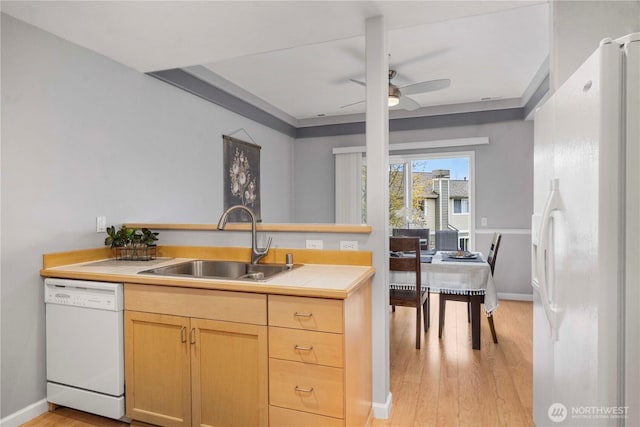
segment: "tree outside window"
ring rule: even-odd
[[[426,190],[427,182],[423,174],[411,174],[411,178],[407,184],[408,174],[405,172],[407,168],[407,163],[393,163],[389,165],[389,225],[391,229],[396,228],[422,228],[426,222],[425,213],[426,215],[423,196]],[[406,200],[407,193],[405,189],[408,184],[411,190],[409,196],[411,200]]]

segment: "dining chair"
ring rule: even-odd
[[[416,307],[416,349],[421,349],[421,324],[424,316],[424,331],[426,332],[429,326],[429,293],[427,287],[421,284],[420,247],[420,238],[416,237],[390,237],[389,246],[391,253],[389,260],[389,265],[390,271],[401,272],[411,272],[415,273],[415,282],[410,284],[399,284],[389,283],[389,302],[392,307],[399,306]],[[393,256],[393,255],[408,252],[415,252],[415,256]]]
[[[458,231],[456,230],[435,230],[435,247],[436,251],[455,251],[459,250]]]
[[[440,293],[439,298],[439,337],[441,338],[444,325],[446,301],[462,301],[467,303],[468,320],[470,318],[471,302],[472,296],[476,298],[478,291],[481,291],[480,298],[480,303],[484,305],[484,290],[474,290],[473,296],[470,292],[465,292],[454,294]],[[488,265],[489,263],[491,275],[493,276],[494,272],[499,248],[501,240],[501,233],[494,233],[490,249],[487,258]],[[498,343],[492,313],[488,313],[487,317],[494,343]]]
[[[392,236],[397,237],[419,237],[421,240],[421,251],[425,252],[429,250],[430,236],[430,229],[426,228],[407,229],[401,228],[394,228],[392,231]]]

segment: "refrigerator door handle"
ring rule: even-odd
[[[554,276],[552,259],[549,255],[549,235],[553,228],[553,212],[561,209],[561,203],[559,193],[559,183],[558,179],[552,179],[550,185],[550,189],[541,218],[541,223],[537,235],[537,239],[532,239],[533,243],[532,254],[533,259],[532,264],[533,269],[532,286],[539,292],[541,301],[548,321],[551,329],[552,338],[556,341],[557,337],[558,308],[552,298],[553,294]]]

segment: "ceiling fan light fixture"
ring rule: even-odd
[[[400,101],[400,90],[396,87],[392,85],[389,86],[388,101],[388,106],[391,107],[398,105]]]

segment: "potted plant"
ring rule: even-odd
[[[156,250],[157,232],[153,232],[146,228],[139,229],[133,228],[128,228],[123,224],[118,230],[113,226],[107,227],[106,232],[105,245],[109,246],[115,250],[117,260],[149,260],[155,258]]]

